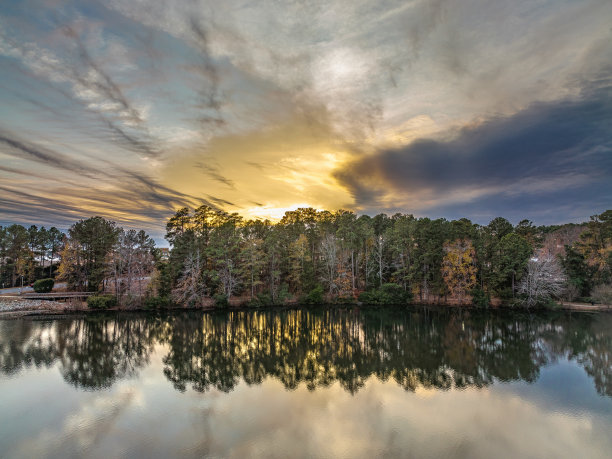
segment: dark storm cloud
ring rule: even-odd
[[[603,183],[602,191],[612,195],[612,89],[608,87],[589,93],[588,99],[536,104],[511,117],[494,119],[474,127],[464,128],[453,140],[445,141],[420,139],[402,148],[383,150],[373,155],[360,158],[334,173],[339,182],[350,190],[358,206],[362,208],[372,208],[385,204],[385,196],[393,195],[398,203],[406,208],[447,208],[468,203],[473,207],[485,202],[494,209],[497,202],[513,196],[534,197],[549,196],[548,206],[560,205],[556,198],[568,188],[586,189]],[[562,199],[573,199],[565,192]],[[576,194],[576,200],[586,197]],[[422,201],[427,201],[427,206],[422,206]]]

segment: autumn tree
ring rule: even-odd
[[[605,284],[612,283],[612,210],[608,210],[601,214],[592,216],[585,231],[581,235],[581,240],[578,247],[584,255],[589,266],[594,267],[594,284]]]
[[[443,247],[444,251],[444,256],[442,264],[442,275],[446,285],[452,297],[457,298],[460,304],[463,304],[464,300],[470,291],[476,284],[476,268],[474,264],[475,255],[475,251],[470,240],[458,239],[454,241],[445,243]]]
[[[84,290],[87,283],[87,275],[83,256],[84,254],[82,248],[78,242],[70,238],[66,238],[63,248],[60,254],[61,261],[58,270],[58,278],[66,282],[68,290]]]

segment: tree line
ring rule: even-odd
[[[17,286],[21,277],[31,281],[47,272],[55,274],[53,260],[58,260],[57,277],[67,282],[69,289],[105,292],[114,296],[120,304],[159,306],[174,304],[186,306],[218,305],[239,302],[255,306],[296,302],[307,304],[364,302],[373,304],[422,303],[442,303],[488,305],[493,301],[531,306],[560,299],[611,302],[612,278],[612,209],[594,216],[587,223],[536,227],[526,219],[514,225],[499,216],[486,225],[476,224],[465,218],[457,220],[419,218],[404,214],[368,216],[342,210],[334,212],[305,208],[289,211],[276,223],[266,220],[245,220],[240,215],[205,206],[192,210],[181,208],[166,223],[166,238],[171,247],[167,259],[163,258],[150,236],[143,231],[126,230],[99,216],[77,222],[64,235],[59,230],[14,225],[0,229],[0,273],[3,282]]]
[[[53,276],[59,263],[59,255],[64,243],[64,234],[55,227],[47,229],[43,226],[39,228],[33,224],[29,228],[16,224],[4,227],[0,225],[0,283],[4,287],[11,287],[23,284],[28,284],[39,278]]]
[[[172,248],[168,264],[164,266],[165,292],[176,302],[197,305],[212,297],[218,305],[236,295],[247,298],[255,305],[284,303],[290,298],[302,303],[325,302],[350,303],[359,298],[368,303],[442,302],[469,303],[485,306],[495,299],[514,304],[534,305],[560,298],[575,299],[605,290],[611,284],[612,250],[612,210],[593,216],[588,223],[537,227],[526,219],[514,226],[504,218],[495,218],[487,225],[476,224],[467,219],[454,220],[421,218],[403,214],[368,216],[342,210],[334,212],[303,208],[287,212],[279,222],[249,220],[205,205],[191,212],[185,207],[168,220],[166,237]]]

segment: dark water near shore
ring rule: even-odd
[[[0,321],[0,457],[352,457],[572,457],[610,457],[612,438],[612,314],[566,313],[536,314],[445,309],[348,309],[201,313],[87,315],[83,318]]]

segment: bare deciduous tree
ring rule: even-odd
[[[325,262],[325,270],[323,271],[322,280],[328,284],[329,293],[334,293],[336,290],[335,278],[336,280],[337,258],[338,246],[336,236],[332,234],[326,234],[321,242],[321,252]]]
[[[142,230],[138,232],[131,229],[127,231],[120,230],[115,248],[109,255],[109,265],[113,279],[115,294],[120,304],[133,301],[141,301],[144,293],[144,289],[155,269],[155,260],[153,255],[154,241]]]
[[[382,286],[383,282],[383,274],[387,267],[387,263],[385,259],[385,252],[387,244],[387,239],[385,235],[381,234],[374,238],[374,249],[373,254],[377,268],[377,275],[379,279],[379,286]]]
[[[200,305],[205,294],[205,285],[201,278],[203,267],[201,256],[198,249],[195,253],[190,252],[185,261],[181,276],[176,286],[172,292],[173,299],[178,303],[183,304],[187,304],[191,306]]]
[[[548,255],[544,255],[538,258],[532,259],[528,262],[527,272],[523,278],[519,286],[518,293],[526,296],[523,301],[525,305],[529,307],[549,300],[554,297],[558,297],[563,293],[566,282],[566,277],[559,263],[555,257]]]
[[[234,294],[241,283],[240,276],[240,270],[236,267],[231,259],[227,258],[228,259],[223,260],[218,271],[218,278],[221,283],[223,288],[223,292],[229,300],[233,294]]]

